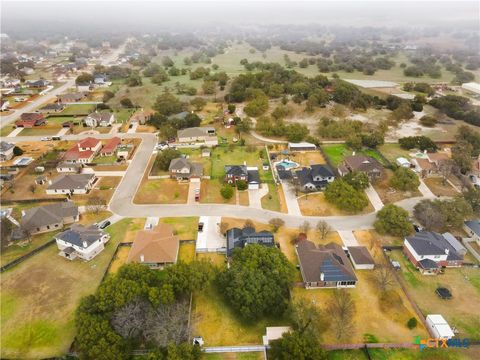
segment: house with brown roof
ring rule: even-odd
[[[306,239],[299,241],[295,248],[296,253],[298,258],[301,272],[304,285],[306,289],[323,288],[344,288],[355,287],[358,280],[351,264],[341,246],[335,243],[330,243],[318,246],[314,243]]]
[[[415,171],[420,174],[421,177],[427,177],[432,176],[439,175],[442,169],[442,166],[447,163],[450,159],[449,155],[444,152],[436,152],[434,153],[426,153],[421,156],[423,157],[415,157],[411,161],[415,168]]]
[[[166,224],[159,223],[153,230],[144,230],[138,231],[127,259],[127,263],[138,263],[143,264],[153,269],[161,269],[168,265],[174,264],[177,262],[179,249],[179,237],[173,234],[173,226]]]
[[[343,163],[338,167],[338,171],[341,176],[345,176],[348,172],[362,172],[366,173],[371,181],[379,178],[382,174],[384,169],[382,165],[375,159],[371,157],[363,155],[353,155],[345,157]]]
[[[73,103],[77,102],[83,99],[87,96],[87,94],[83,92],[77,92],[73,93],[58,95],[57,98],[59,102],[64,104]]]
[[[375,263],[373,258],[365,246],[352,246],[347,248],[351,262],[356,270],[367,270],[374,269]]]
[[[100,151],[100,155],[103,156],[112,156],[116,153],[117,148],[121,143],[121,139],[118,137],[113,137],[106,143]]]
[[[23,113],[20,118],[20,119],[15,122],[16,127],[33,128],[34,126],[38,126],[46,124],[45,123],[45,119],[43,114],[37,113]]]

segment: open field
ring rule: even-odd
[[[67,105],[62,111],[57,114],[61,115],[87,115],[95,110],[95,105],[93,104],[70,104],[72,105]]]
[[[144,179],[134,198],[134,202],[140,204],[147,204],[154,203],[165,204],[169,203],[178,204],[183,204],[187,202],[189,183],[182,183],[172,179],[160,179],[148,180]]]
[[[407,198],[423,196],[419,190],[411,191],[403,191],[397,190],[391,187],[389,183],[391,179],[394,175],[393,171],[389,169],[386,169],[380,179],[376,180],[373,184],[373,186],[376,191],[384,204],[394,203]]]
[[[376,244],[376,246],[393,245],[399,246],[403,244],[403,240],[401,237],[397,237],[388,235],[382,235],[372,229],[373,230],[360,230],[354,231],[354,235],[359,243],[367,247],[371,250],[375,250],[375,247],[372,248],[372,244]]]
[[[399,144],[388,143],[388,144],[381,145],[378,149],[385,157],[388,160],[392,163],[396,163],[395,162],[398,157],[404,157],[408,159],[410,158],[409,153],[409,151],[407,150],[402,149]]]
[[[75,261],[69,261],[59,256],[57,247],[53,245],[3,274],[1,281],[2,290],[1,295],[2,312],[1,323],[2,338],[1,343],[1,357],[6,358],[43,358],[63,355],[67,352],[73,340],[75,334],[74,321],[74,312],[81,298],[94,292],[98,285],[115,250],[116,245],[122,240],[130,225],[132,219],[125,219],[106,229],[112,236],[102,253],[89,262]]]
[[[448,182],[444,184],[442,178],[438,177],[433,177],[429,178],[423,179],[424,182],[431,191],[437,196],[449,196],[451,197],[459,195],[459,192],[454,189]]]
[[[303,195],[297,199],[302,215],[307,216],[345,216],[350,214],[339,209],[333,204],[330,203],[326,200],[323,192],[318,193],[308,194]],[[362,211],[356,214],[366,214],[375,211],[372,205],[369,201],[368,204]]]
[[[478,339],[480,336],[480,315],[478,311],[480,304],[480,274],[476,268],[446,268],[444,274],[433,276],[424,276],[419,273],[400,251],[392,251],[389,257],[401,263],[401,273],[410,293],[424,315],[431,314],[442,314],[450,326],[457,328],[459,332],[458,337],[463,338]],[[439,287],[447,287],[451,292],[453,297],[449,300],[442,300],[435,294],[435,290]]]
[[[328,360],[367,360],[371,359],[380,360],[469,360],[477,358],[478,348],[463,349],[438,349],[428,348],[421,351],[417,348],[411,349],[369,349],[370,358],[365,354],[364,350],[340,350],[328,352]]]

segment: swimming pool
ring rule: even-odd
[[[274,164],[277,166],[281,166],[286,170],[287,170],[298,167],[299,165],[299,164],[293,161],[287,160],[288,159],[284,159]]]

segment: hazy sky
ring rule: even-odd
[[[454,25],[460,27],[463,23],[470,26],[479,25],[479,1],[462,2],[458,1],[401,1],[310,1],[306,2],[296,1],[219,1],[215,2],[197,1],[75,1],[15,1],[1,0],[2,32],[15,32],[21,29],[57,28],[61,30],[66,29],[96,28],[122,32],[127,31],[150,31],[171,26],[193,28],[197,25],[221,25],[278,24],[296,24],[319,23],[328,25],[365,26],[389,25],[394,26]]]

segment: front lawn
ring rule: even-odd
[[[170,224],[174,229],[174,233],[182,240],[192,240],[196,239],[198,230],[198,217],[186,217],[176,218],[172,217],[172,218],[166,217],[168,218],[160,218],[159,222],[161,223]]]
[[[446,196],[453,197],[459,195],[459,192],[451,186],[448,182],[444,183],[443,178],[439,177],[433,177],[429,178],[423,179],[424,182],[431,191],[437,196]]]
[[[302,215],[307,216],[343,216],[350,215],[348,212],[338,209],[335,205],[330,203],[326,200],[323,192],[319,192],[321,193],[307,194],[303,195],[297,199]],[[375,210],[369,201],[368,205],[361,211],[356,214],[366,214],[370,213]]]
[[[62,356],[68,351],[75,335],[74,314],[81,298],[94,292],[100,281],[115,250],[116,246],[123,238],[128,229],[132,219],[125,219],[107,228],[112,237],[106,245],[104,251],[91,261],[85,262],[77,260],[69,261],[58,255],[58,248],[54,245],[44,250],[3,274],[1,280],[1,303],[2,307],[1,326],[1,358],[42,358]]]
[[[89,114],[95,110],[95,105],[93,104],[70,104],[65,107],[62,111],[57,114],[62,115],[85,115],[85,116]]]
[[[407,198],[423,196],[418,189],[414,191],[402,191],[392,188],[389,183],[391,179],[394,175],[393,171],[389,169],[385,169],[380,179],[376,180],[373,186],[380,198],[384,204],[394,203]]]
[[[201,184],[200,197],[200,203],[211,203],[232,204],[236,204],[236,198],[235,193],[236,189],[234,187],[234,194],[230,199],[226,199],[222,197],[220,191],[224,183],[217,179],[213,179],[211,180],[202,180]]]
[[[156,179],[152,180],[143,180],[134,198],[134,203],[141,204],[185,204],[187,201],[189,184],[184,182],[179,182],[173,179]]]

